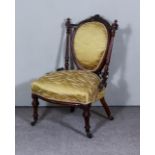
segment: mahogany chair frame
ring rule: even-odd
[[[101,79],[101,81],[98,87],[101,89],[106,88],[109,72],[109,67],[112,50],[115,34],[115,33],[118,28],[117,20],[116,20],[110,25],[108,21],[103,18],[99,15],[95,15],[77,24],[72,24],[70,18],[68,18],[65,25],[66,25],[66,43],[65,62],[65,70],[74,69],[74,65],[72,64],[76,64],[78,70],[79,69],[85,69],[80,66],[80,65],[76,59],[74,52],[74,48],[73,43],[76,32],[81,25],[85,23],[94,21],[99,22],[104,24],[107,29],[108,35],[108,42],[106,51],[101,63],[100,64],[93,72],[97,74]],[[80,103],[63,102],[61,101],[50,100],[41,96],[32,93],[32,97],[33,115],[33,122],[31,122],[32,127],[33,126],[37,123],[38,117],[38,107],[39,103],[38,99],[42,99],[43,100],[51,103],[58,104],[71,107],[71,112],[73,112],[75,108],[75,107],[79,107],[83,109],[83,114],[85,125],[85,129],[87,137],[91,139],[92,135],[90,131],[90,125],[89,121],[90,117],[90,113],[91,103],[84,105]],[[113,120],[113,118],[111,114],[111,112],[108,105],[103,97],[100,101],[108,117],[108,119]],[[56,71],[62,70],[61,68]]]

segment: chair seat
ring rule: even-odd
[[[99,92],[98,87],[100,80],[100,79],[96,74],[89,71],[75,70],[65,70],[61,71],[60,71],[47,74],[32,82],[31,87],[32,85],[32,93],[51,100],[58,101],[76,103],[87,104],[92,103],[101,98],[104,96],[104,90],[100,91]]]

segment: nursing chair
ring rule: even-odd
[[[31,85],[32,91],[33,120],[30,125],[34,126],[38,119],[38,107],[39,103],[38,99],[41,99],[45,101],[70,107],[72,113],[75,107],[83,108],[83,114],[85,125],[85,129],[87,137],[90,138],[93,136],[90,130],[90,125],[89,121],[90,115],[90,108],[92,104],[99,100],[101,103],[108,117],[108,119],[113,120],[110,110],[104,98],[105,94],[105,89],[107,85],[108,76],[109,72],[109,66],[112,50],[114,40],[115,32],[118,29],[117,20],[116,20],[111,24],[106,20],[99,15],[96,15],[82,21],[77,24],[72,24],[69,18],[66,21],[66,45],[65,60],[65,64],[64,68],[57,69],[57,71],[48,73],[38,79],[33,81]]]

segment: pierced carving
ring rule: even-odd
[[[99,89],[100,90],[104,88],[106,88],[109,75],[109,70],[108,66],[105,66],[104,72],[101,72],[100,75],[102,80],[101,81],[98,87]]]

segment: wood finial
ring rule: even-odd
[[[65,24],[67,29],[67,33],[70,33],[70,31],[71,19],[69,18],[68,17]]]
[[[117,22],[119,21],[115,20],[114,21],[112,25],[112,32],[111,30],[112,36],[115,36],[115,32],[118,28],[118,23]]]

